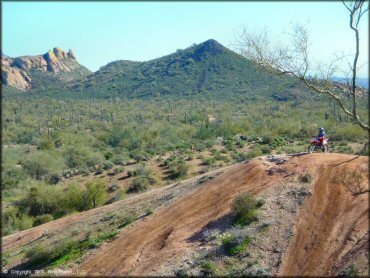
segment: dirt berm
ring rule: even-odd
[[[160,209],[142,221],[123,230],[116,239],[103,245],[85,260],[79,267],[87,276],[98,275],[108,276],[131,275],[159,275],[164,264],[181,259],[191,251],[192,245],[190,238],[211,222],[221,218],[230,212],[230,204],[235,196],[244,191],[257,195],[266,190],[288,181],[297,180],[305,173],[313,177],[310,187],[311,196],[305,200],[294,220],[293,233],[287,248],[283,252],[278,274],[283,276],[320,275],[337,275],[346,266],[355,259],[361,260],[368,257],[368,217],[369,211],[368,194],[353,195],[338,181],[343,173],[361,169],[364,174],[363,186],[368,187],[368,157],[359,157],[341,154],[318,154],[291,156],[281,163],[270,162],[267,158],[255,159],[247,163],[237,164],[227,169],[223,173],[197,189],[190,192],[168,206]]]

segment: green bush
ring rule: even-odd
[[[3,168],[2,177],[2,189],[8,189],[16,187],[20,182],[25,180],[27,176],[23,169],[23,167],[19,165],[13,166],[7,165]]]
[[[225,250],[227,254],[232,256],[237,255],[246,251],[247,247],[251,240],[250,237],[245,237],[244,239],[240,239],[231,235],[222,240],[222,243]]]
[[[118,229],[121,229],[125,227],[135,221],[136,219],[135,215],[131,214],[129,214],[126,216],[125,217],[121,223],[118,227]]]
[[[34,140],[32,139],[37,138],[38,135],[37,134],[35,131],[31,130],[32,131],[25,131],[21,132],[21,133],[18,137],[17,141],[15,142],[18,144],[29,144]]]
[[[112,162],[108,161],[107,161],[103,163],[103,168],[104,170],[108,170],[112,168],[114,164]]]
[[[260,148],[260,149],[262,153],[263,154],[267,154],[271,153],[271,148],[270,150],[269,146],[265,145],[262,145]]]
[[[64,194],[63,198],[63,202],[65,210],[69,212],[78,211],[82,211],[88,209],[88,206],[86,202],[84,202],[85,195],[86,189],[78,184],[79,183],[69,183],[67,189]]]
[[[86,208],[95,208],[105,203],[106,199],[106,188],[102,180],[98,179],[94,180],[91,180],[87,182],[86,181],[85,187],[86,185],[86,191],[83,199],[83,203],[84,203]]]
[[[41,140],[39,140],[37,145],[38,149],[43,150],[49,150],[54,148],[54,144],[52,140],[51,140],[46,136],[44,136],[39,139]]]
[[[26,158],[22,164],[24,169],[30,176],[40,180],[47,177],[52,175],[56,175],[60,174],[65,167],[64,160],[59,157],[57,157],[47,152],[40,151],[33,153]]]
[[[342,272],[340,276],[349,277],[358,277],[358,271],[357,267],[353,264],[351,265],[347,268],[347,269]]]
[[[189,169],[189,166],[183,160],[179,160],[181,161],[178,161],[171,163],[170,167],[169,165],[170,178],[179,178],[185,176],[186,176],[187,173]]]
[[[2,211],[2,217],[1,226],[2,236],[4,236],[20,231],[31,228],[33,224],[33,217],[28,216],[28,215],[23,213],[17,208],[11,208]]]
[[[66,254],[76,247],[79,241],[73,241],[68,239],[66,240],[62,240],[57,243],[53,245],[39,245],[27,251],[26,255],[29,259],[29,263],[34,266],[49,264],[54,261]]]
[[[211,157],[207,157],[209,158],[205,158],[203,161],[204,166],[205,165],[210,165],[208,166],[214,165],[216,161],[215,158]]]
[[[254,221],[258,220],[259,213],[257,209],[258,208],[257,203],[258,205],[258,202],[253,195],[251,195],[248,193],[242,193],[236,197],[233,202],[231,208],[234,215],[234,223],[238,225],[244,226],[249,224]]]
[[[118,231],[111,231],[106,233],[100,234],[93,236],[89,236],[84,240],[73,240],[69,239],[60,241],[55,244],[51,245],[38,245],[31,249],[27,251],[26,256],[28,257],[30,265],[33,267],[44,267],[48,266],[55,267],[62,264],[74,259],[80,258],[88,249],[95,248],[99,246],[105,241],[110,240],[116,237]]]
[[[106,152],[104,155],[104,156],[106,160],[110,160],[113,156],[113,153],[111,152]]]
[[[28,211],[31,216],[37,216],[45,214],[50,214],[57,215],[63,212],[63,205],[62,198],[63,194],[60,189],[50,185],[40,182],[31,186],[27,194],[19,203],[20,207]]]
[[[135,178],[129,187],[128,186],[127,193],[135,193],[145,191],[148,189],[149,185],[150,184],[148,179],[145,177],[139,177]]]
[[[115,174],[122,173],[124,171],[124,167],[116,167],[113,171]]]
[[[261,150],[261,148],[255,146],[248,154],[249,159],[250,158],[254,158],[262,155],[263,154]]]
[[[200,264],[201,269],[202,267],[202,272],[204,276],[211,276],[215,274],[216,270],[216,266],[213,262],[209,261],[202,261]]]
[[[52,215],[48,214],[43,214],[45,215],[36,216],[34,219],[33,223],[33,227],[36,226],[52,221],[54,219]]]

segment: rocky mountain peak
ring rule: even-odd
[[[69,49],[68,53],[67,54],[68,57],[72,59],[77,60],[77,58],[74,53],[72,49]]]
[[[70,72],[75,72],[79,77],[90,73],[88,70],[77,63],[75,54],[70,48],[67,54],[62,48],[54,47],[53,49],[42,55],[30,56],[24,56],[13,58],[6,57],[2,53],[2,81],[4,85],[12,86],[18,89],[25,91],[31,89],[33,82],[33,77],[36,72],[45,72],[46,76],[48,74],[58,75],[57,79],[61,79],[60,74],[71,76]],[[64,78],[70,78],[69,76]]]
[[[198,45],[197,46],[194,52],[194,56],[195,60],[200,60],[206,55],[219,55],[225,52],[226,50],[226,48],[215,40],[214,39],[210,39]]]
[[[67,56],[66,52],[61,49],[57,47],[55,47],[54,49],[53,47],[53,52],[56,57],[56,58],[60,59],[67,58]]]

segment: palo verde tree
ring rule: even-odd
[[[293,28],[293,32],[289,34],[290,38],[287,43],[281,43],[277,46],[272,46],[271,41],[266,30],[257,34],[250,33],[245,27],[236,40],[236,47],[244,57],[278,74],[286,74],[294,76],[300,79],[304,85],[311,89],[316,93],[320,95],[326,95],[333,99],[350,118],[363,129],[369,132],[370,130],[369,124],[364,119],[360,117],[358,109],[358,97],[361,93],[357,84],[357,73],[359,69],[358,60],[360,53],[360,44],[359,23],[369,8],[367,2],[363,0],[355,0],[357,1],[342,2],[349,15],[349,28],[354,31],[355,53],[352,55],[338,55],[326,66],[316,62],[310,56],[309,50],[310,44],[309,37],[309,33],[306,27],[298,24]],[[350,69],[347,73],[347,86],[341,86],[332,82],[333,75],[338,69],[338,64],[350,56],[354,59],[349,65]]]

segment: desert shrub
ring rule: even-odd
[[[245,161],[249,159],[250,159],[250,157],[249,153],[245,152],[236,152],[238,153],[233,153],[232,152],[231,157],[234,159],[239,162]]]
[[[340,276],[349,277],[358,277],[358,271],[357,267],[353,264],[349,266],[346,270],[342,271],[342,274],[341,272]]]
[[[228,157],[224,155],[219,154],[215,156],[214,159],[218,161],[230,162],[228,161],[230,161],[229,157]]]
[[[239,140],[236,144],[239,148],[241,148],[245,147],[245,144],[247,144],[243,141]]]
[[[113,158],[113,162],[115,165],[119,165],[123,164],[124,158],[123,156],[117,156]]]
[[[250,158],[254,158],[262,155],[263,154],[261,150],[261,148],[255,146],[248,154],[249,159]]]
[[[27,130],[29,131],[24,131],[19,134],[16,143],[19,144],[30,144],[33,140],[35,138],[38,136],[36,132],[32,130]]]
[[[33,216],[37,216],[45,214],[50,214],[57,215],[63,212],[63,204],[61,198],[63,194],[60,189],[54,186],[49,185],[42,182],[38,183],[34,183],[29,189],[25,197],[19,202],[19,206],[23,209],[28,211],[29,215]]]
[[[47,178],[48,183],[53,184],[57,184],[60,180],[60,176],[57,174],[51,174],[48,178],[48,180]]]
[[[25,172],[24,171],[22,166],[18,165],[15,166],[5,165],[3,169],[2,176],[2,189],[8,189],[16,187],[19,183],[27,178],[27,176]]]
[[[129,187],[128,186],[127,192],[130,193],[134,193],[141,192],[147,190],[150,184],[148,179],[145,177],[139,177],[135,178]]]
[[[305,183],[310,183],[312,180],[312,176],[307,173],[303,175],[302,174],[299,178],[299,181]]]
[[[24,169],[30,176],[40,180],[49,176],[56,174],[56,175],[60,174],[65,167],[64,160],[59,157],[51,154],[47,152],[39,151],[30,155],[23,161],[22,165]]]
[[[107,151],[104,155],[104,157],[106,160],[110,160],[113,156],[113,153],[108,151],[108,153]]]
[[[240,193],[234,200],[231,207],[234,215],[234,223],[238,225],[244,226],[249,224],[254,221],[258,220],[258,217],[259,213],[257,209],[257,203],[258,203],[254,196],[249,194],[250,193]]]
[[[225,237],[222,241],[222,243],[223,247],[227,254],[233,256],[242,253],[246,251],[247,247],[251,240],[249,236],[242,238],[236,237],[230,234],[229,236]]]
[[[74,146],[68,146],[64,149],[63,153],[66,163],[70,168],[74,168],[79,167],[77,168],[86,167],[91,167],[98,164],[102,164],[105,159],[101,153],[96,153],[90,149],[86,147]]]
[[[206,158],[203,160],[203,164],[206,165],[210,165],[210,166],[215,164],[216,161],[215,158],[211,157],[207,157],[209,158]]]
[[[82,149],[77,147],[69,146],[67,147],[66,147],[64,151],[64,155],[67,165],[71,168],[77,167],[80,166],[84,166],[86,165],[85,160],[87,156],[88,155],[86,150],[83,147]]]
[[[105,170],[108,170],[112,168],[114,164],[110,161],[107,161],[103,163],[103,167],[101,167]]]
[[[130,151],[129,157],[137,161],[138,162],[144,161],[148,160],[147,156],[148,155],[142,152],[135,151],[131,152]]]
[[[87,182],[86,181],[85,188],[86,186],[86,191],[84,195],[83,202],[86,208],[94,208],[103,204],[106,200],[106,189],[104,184],[102,180],[98,179],[94,180],[91,180]]]
[[[125,216],[121,223],[118,227],[120,229],[124,228],[125,227],[135,221],[136,219],[135,215],[131,214],[127,214],[129,215]]]
[[[132,177],[137,176],[137,174],[136,170],[128,170],[127,175],[129,176],[127,177]]]
[[[87,205],[84,201],[85,193],[86,189],[78,184],[79,183],[69,183],[67,189],[64,193],[63,200],[64,207],[66,211],[70,212],[75,211],[82,211],[88,209]]]
[[[54,144],[52,140],[50,140],[47,136],[43,136],[38,140],[37,144],[37,148],[41,150],[49,150],[54,148]]]
[[[121,173],[124,171],[124,168],[122,167],[117,167],[112,171],[116,174]]]
[[[33,227],[36,226],[52,221],[54,219],[52,215],[48,214],[43,214],[45,215],[36,216],[34,219],[33,223]]]
[[[201,269],[202,267],[202,272],[204,276],[211,276],[215,274],[216,270],[216,266],[213,262],[206,260],[207,261],[202,261],[200,264]]]
[[[267,154],[271,153],[271,149],[266,145],[262,145],[260,148],[260,149],[262,153],[263,154]]]
[[[333,133],[330,137],[331,140],[342,141],[352,141],[355,139],[359,141],[368,137],[365,131],[361,129],[358,125],[348,124],[345,125],[341,125],[337,127],[336,128]]]
[[[262,207],[265,203],[266,201],[265,200],[261,198],[262,199],[258,199],[256,205],[257,209],[258,208]]]
[[[107,142],[110,146],[114,147],[118,147],[123,139],[126,138],[128,134],[124,131],[121,129],[113,128],[111,133],[109,137],[107,138]]]
[[[28,216],[27,214],[23,213],[17,208],[12,207],[14,208],[7,209],[2,211],[1,224],[1,228],[2,236],[4,236],[23,230],[31,228],[33,224],[33,217]]]
[[[171,163],[169,167],[170,178],[179,178],[184,176],[187,174],[189,167],[183,160],[179,160]]]
[[[262,139],[262,144],[271,144],[273,142],[274,138],[270,135],[265,135],[267,136],[263,136]]]
[[[27,251],[26,255],[28,258],[31,265],[35,266],[43,264],[48,264],[56,260],[66,254],[78,244],[78,241],[68,240],[62,240],[57,243],[53,245],[38,245],[28,251]]]

